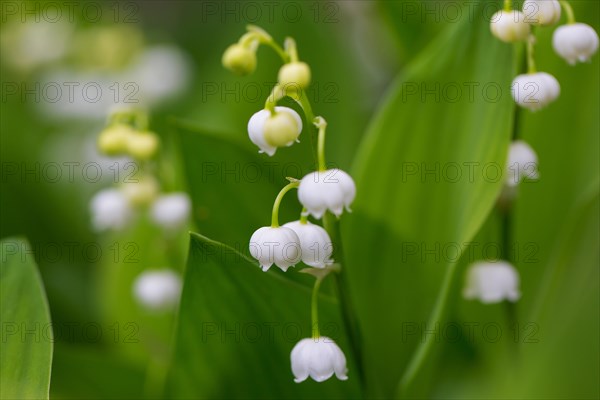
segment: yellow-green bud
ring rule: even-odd
[[[152,203],[158,195],[159,191],[159,186],[156,180],[151,176],[141,177],[137,182],[130,182],[122,184],[122,189],[123,193],[130,203],[135,206],[143,206]]]
[[[149,132],[135,132],[128,138],[127,145],[127,152],[133,157],[140,160],[144,160],[149,159],[154,156],[158,148],[159,144],[158,138],[155,133]]]
[[[252,73],[256,69],[257,61],[255,51],[238,43],[236,43],[227,48],[222,57],[222,63],[224,67],[239,75],[247,75]]]
[[[295,117],[290,112],[278,112],[267,119],[264,124],[264,138],[269,145],[277,147],[290,146],[298,137],[301,131],[301,127]]]
[[[303,62],[291,62],[293,63],[284,64],[280,69],[278,75],[278,81],[281,86],[285,88],[286,91],[291,91],[293,92],[299,89],[304,89],[308,87],[311,80],[311,71],[309,65]]]
[[[116,124],[118,125],[111,126],[102,131],[98,139],[97,143],[100,150],[102,152],[109,155],[116,155],[121,154],[127,151],[128,141],[131,135],[135,134],[134,130],[130,126],[122,124]]]

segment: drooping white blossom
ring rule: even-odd
[[[317,382],[322,382],[332,377],[334,373],[339,380],[348,380],[347,374],[346,359],[343,352],[333,340],[327,337],[322,336],[317,338],[305,338],[296,344],[291,353],[291,366],[295,382],[300,383],[310,377]]]
[[[356,194],[356,187],[352,178],[345,172],[337,168],[323,171],[317,171],[309,174],[302,178],[298,190],[298,197],[300,202],[307,210],[312,215],[318,219],[328,210],[338,217],[342,214],[344,208],[350,212],[350,206],[354,199]]]
[[[527,39],[531,30],[530,25],[526,21],[526,16],[522,12],[515,10],[508,11],[500,10],[491,17],[490,28],[493,35],[505,42],[513,42],[522,41]]]
[[[507,174],[506,185],[513,187],[518,185],[523,179],[527,179],[534,180],[539,178],[538,167],[538,157],[534,150],[525,142],[521,140],[516,140],[510,144],[506,168]]]
[[[320,226],[308,222],[304,223],[300,221],[288,222],[282,226],[292,229],[298,236],[300,241],[302,262],[312,267],[319,268],[323,268],[332,263],[331,256],[333,249],[332,243],[327,231]]]
[[[553,47],[557,54],[566,60],[569,64],[573,65],[577,62],[586,62],[596,53],[599,43],[599,37],[595,30],[589,25],[582,23],[576,23],[560,26],[554,31],[553,38]]]
[[[250,140],[259,147],[260,151],[272,156],[275,154],[277,147],[290,146],[296,141],[302,130],[302,120],[296,111],[290,108],[277,106],[273,115],[269,110],[262,110],[254,114],[250,119],[248,123],[248,132]]]
[[[90,209],[92,216],[92,225],[96,231],[115,230],[121,230],[127,226],[133,217],[133,211],[128,199],[123,192],[117,189],[105,189],[95,194],[90,203]]]
[[[556,23],[560,20],[561,12],[561,7],[559,1],[555,0],[526,0],[523,4],[523,12],[526,18],[525,22],[538,25],[551,25]]]
[[[149,270],[142,273],[136,278],[133,287],[134,298],[144,307],[153,311],[163,311],[173,309],[179,301],[182,285],[180,275],[174,271],[169,269],[163,269],[159,270]]]
[[[560,94],[560,86],[557,80],[550,74],[543,72],[518,75],[513,81],[511,88],[512,95],[516,103],[522,107],[535,111],[539,110],[558,98]]]
[[[497,303],[506,300],[513,302],[517,301],[520,297],[519,284],[519,275],[516,269],[509,263],[505,261],[487,262],[481,261],[473,264],[468,268],[463,295],[467,299],[476,299],[486,304]]]
[[[262,270],[266,272],[274,264],[285,272],[289,267],[297,264],[301,259],[301,246],[299,237],[292,229],[285,227],[260,227],[252,236],[250,240],[249,249],[252,256],[259,261]]]
[[[173,193],[160,196],[154,202],[151,209],[151,218],[156,224],[167,230],[175,230],[185,226],[190,214],[191,206],[191,202],[188,195],[185,193],[181,192],[179,193]]]

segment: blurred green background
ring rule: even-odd
[[[570,67],[552,51],[552,26],[538,29],[536,57],[539,70],[553,74],[561,83],[560,99],[537,113],[516,109],[509,93],[511,80],[523,70],[523,47],[497,42],[489,32],[489,18],[502,2],[337,1],[244,2],[226,1],[77,2],[73,6],[42,1],[2,2],[1,216],[2,262],[7,269],[19,259],[35,279],[35,260],[46,295],[55,338],[25,334],[20,351],[40,347],[45,354],[35,367],[50,373],[50,398],[391,398],[599,398],[599,344],[599,65],[598,54],[588,63]],[[152,129],[160,135],[162,146],[155,168],[165,190],[187,190],[193,199],[193,231],[245,253],[252,232],[269,221],[272,201],[288,176],[300,178],[314,168],[306,129],[300,144],[279,151],[272,159],[259,154],[247,138],[246,125],[251,115],[262,108],[279,68],[277,56],[264,47],[258,51],[259,69],[249,77],[235,77],[221,66],[222,51],[242,35],[248,23],[259,25],[281,43],[286,35],[296,38],[301,59],[310,64],[314,78],[309,94],[315,113],[328,119],[327,160],[352,174],[359,190],[352,212],[341,219],[346,262],[341,285],[324,284],[321,319],[331,323],[331,334],[349,359],[350,381],[294,384],[288,358],[294,343],[308,334],[310,279],[295,272],[264,274],[231,251],[193,235],[186,268],[187,234],[166,240],[144,220],[125,232],[98,235],[92,231],[88,204],[94,193],[115,183],[115,170],[122,170],[124,161],[99,156],[94,144],[111,108],[131,96],[149,109]],[[511,231],[512,259],[520,273],[522,298],[516,305],[516,318],[507,322],[505,306],[467,302],[460,296],[465,267],[500,246],[502,223],[494,204],[503,184],[488,177],[485,165],[504,166],[509,140],[515,135],[527,141],[539,155],[540,181],[523,184],[513,209]],[[177,314],[154,315],[139,308],[131,297],[131,284],[139,271],[168,265],[186,273],[181,305]],[[14,368],[7,343],[10,309],[29,304],[43,310],[44,298],[21,290],[2,273],[2,370]],[[600,30],[600,4],[594,1],[572,1],[577,18]],[[358,347],[350,342],[343,311],[350,303],[360,331]],[[421,350],[428,354],[410,388],[401,384]],[[293,195],[288,197],[280,213],[283,221],[296,219],[300,208]],[[80,89],[92,82],[104,89],[97,103],[85,98]],[[447,165],[460,165],[461,179],[453,180],[443,173]],[[90,178],[86,165],[101,165],[101,178]],[[243,327],[260,327],[261,337],[252,341]],[[306,329],[300,337],[285,330],[286,325]],[[476,163],[474,179],[467,179],[467,163]],[[437,302],[444,302],[443,312],[431,320]],[[76,83],[73,102],[68,97],[68,83]],[[264,324],[274,324],[274,337],[269,339]],[[50,321],[43,311],[34,321]],[[134,261],[125,259],[133,244]],[[50,372],[48,350],[53,345]]]

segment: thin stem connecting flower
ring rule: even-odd
[[[299,186],[299,182],[295,181],[290,183],[283,188],[279,193],[275,200],[273,207],[272,214],[272,220],[271,227],[275,228],[279,227],[279,223],[278,216],[280,203],[287,192]]]
[[[567,18],[567,23],[570,24],[574,24],[577,22],[576,21],[573,9],[569,2],[565,0],[560,0],[560,3],[562,7],[565,11]]]

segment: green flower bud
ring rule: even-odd
[[[133,157],[140,160],[145,160],[149,159],[154,156],[157,150],[159,145],[159,141],[157,136],[152,132],[135,132],[127,139],[127,152]]]
[[[116,155],[121,154],[127,151],[128,141],[131,135],[135,135],[135,131],[130,126],[123,124],[116,124],[118,125],[111,126],[102,131],[97,142],[100,151],[108,155]]]
[[[264,127],[264,137],[267,144],[276,147],[290,146],[292,144],[296,141],[302,129],[301,124],[296,116],[289,112],[285,111],[279,111],[265,120]]]
[[[233,72],[240,75],[247,75],[252,73],[256,68],[257,61],[255,51],[238,43],[236,43],[227,48],[222,57],[222,63],[224,67]]]
[[[305,62],[292,62],[282,66],[279,71],[278,76],[278,81],[281,86],[285,88],[286,91],[296,91],[299,89],[304,89],[308,87],[311,80],[311,74],[310,67]]]
[[[143,206],[151,204],[156,198],[159,192],[159,185],[155,178],[151,176],[146,176],[141,178],[136,182],[130,182],[122,184],[122,192],[130,203],[135,206]]]

